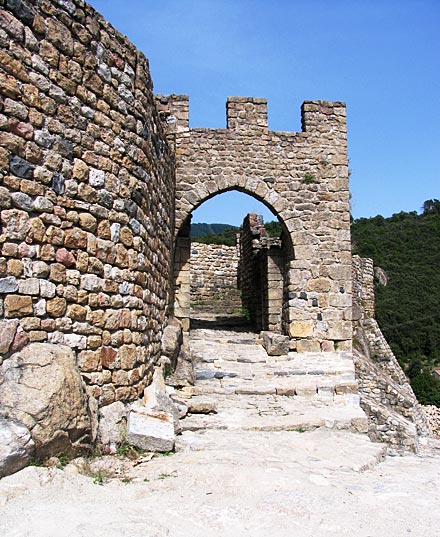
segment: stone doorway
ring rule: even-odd
[[[288,306],[290,263],[293,258],[293,248],[290,241],[290,236],[277,216],[281,231],[278,237],[269,237],[261,216],[253,213],[245,216],[234,247],[215,244],[202,244],[190,238],[190,216],[181,228],[176,239],[173,289],[174,297],[174,314],[182,324],[184,331],[188,333],[192,319],[196,323],[205,318],[216,319],[221,324],[243,326],[256,332],[271,331],[280,334],[287,334],[289,327],[289,310]]]

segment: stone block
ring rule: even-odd
[[[154,452],[164,452],[173,451],[175,442],[174,422],[172,414],[164,412],[143,411],[141,407],[137,407],[130,410],[128,419],[127,442],[141,449]]]
[[[57,297],[46,302],[46,310],[48,314],[53,317],[62,317],[66,310],[67,304],[65,299]]]
[[[311,336],[313,332],[314,322],[311,320],[307,321],[294,321],[290,323],[289,330],[290,337],[295,338],[303,338]]]
[[[52,298],[55,296],[56,290],[56,285],[53,283],[46,280],[40,280],[40,295],[45,298]]]
[[[97,437],[98,443],[111,453],[116,453],[117,445],[122,443],[126,440],[127,434],[127,418],[128,412],[126,406],[120,401],[118,401],[103,407],[99,411],[99,415],[98,432]]]
[[[22,423],[31,431],[36,451],[35,455],[41,459],[64,452],[72,453],[86,440],[90,427],[86,398],[82,381],[73,353],[68,347],[43,343],[31,343],[20,352],[14,354],[1,365],[0,374],[4,380],[0,385],[0,398],[9,417]]]
[[[133,368],[136,362],[136,346],[132,344],[128,345],[121,345],[119,352],[120,364],[122,369],[129,370]]]
[[[35,445],[31,437],[29,430],[22,424],[17,421],[0,418],[0,478],[1,478],[19,471],[30,463],[34,452]]]
[[[289,337],[287,336],[267,331],[262,331],[261,335],[263,342],[263,346],[269,356],[276,356],[287,355],[289,351]]]
[[[183,339],[181,323],[176,319],[172,317],[164,330],[162,338],[162,353],[166,356],[170,358],[174,363],[177,358],[178,353],[182,344]]]
[[[5,300],[5,311],[6,317],[10,318],[17,317],[23,317],[27,316],[32,315],[33,311],[32,306],[32,299],[30,296],[8,295]]]
[[[6,354],[9,350],[14,339],[18,325],[18,320],[2,320],[0,323],[0,354]]]
[[[78,356],[78,365],[81,371],[86,372],[92,372],[97,371],[100,367],[100,363],[101,353],[98,351],[81,351]]]
[[[328,338],[331,340],[346,340],[351,339],[352,335],[352,323],[349,321],[331,321],[329,323]]]
[[[331,285],[329,280],[325,278],[316,278],[308,281],[307,291],[316,292],[322,293],[327,292],[330,290]]]
[[[1,211],[1,220],[3,227],[3,233],[7,239],[18,240],[25,240],[28,229],[29,221],[29,216],[27,212],[15,209]]]
[[[87,249],[87,233],[84,231],[76,228],[66,230],[64,237],[64,243],[67,248],[78,249]]]
[[[0,278],[0,293],[13,293],[17,291],[18,289],[18,283],[17,279],[13,276],[9,276],[4,278]]]
[[[325,340],[321,342],[321,350],[324,352],[332,352],[335,350],[334,347],[334,343],[333,341]]]
[[[59,248],[56,253],[55,258],[58,264],[61,264],[68,268],[71,268],[75,266],[76,261],[74,256],[71,252],[64,248]]]
[[[27,278],[29,279],[21,280],[19,282],[19,292],[20,294],[31,295],[39,295],[40,291],[40,280],[37,278]]]
[[[315,340],[301,339],[297,341],[297,352],[301,353],[302,352],[320,352],[321,350],[320,343]]]
[[[187,404],[187,409],[189,413],[194,414],[207,414],[216,413],[217,409],[217,405],[214,401],[204,400],[200,400],[194,401],[190,399]]]
[[[12,276],[19,277],[23,272],[23,264],[20,260],[16,259],[9,259],[7,265],[7,273],[11,275]]]

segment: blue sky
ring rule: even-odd
[[[348,138],[351,174],[352,212],[355,218],[378,215],[388,216],[399,211],[419,210],[426,199],[440,197],[440,0],[270,0],[92,0],[91,4],[143,51],[149,59],[155,93],[185,93],[190,95],[190,126],[195,127],[225,128],[225,101],[230,94],[268,98],[269,129],[300,131],[300,103],[312,99],[341,100],[347,103]],[[239,193],[229,193],[215,197],[195,211],[193,221],[239,223],[248,211],[260,212],[261,204],[251,197],[247,204]]]

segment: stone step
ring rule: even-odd
[[[191,350],[196,380],[195,386],[183,388],[172,395],[189,408],[189,413],[181,422],[182,431],[209,431],[213,430],[232,431],[302,431],[321,428],[344,429],[357,432],[367,432],[368,420],[359,404],[358,387],[352,355],[346,352],[327,352],[289,353],[283,356],[269,356],[252,333],[234,333],[227,330],[200,329],[191,331]],[[203,409],[208,409],[210,413],[202,414]]]
[[[337,431],[321,428],[310,432],[288,431],[213,430],[197,431],[187,431],[178,436],[176,442],[176,450],[180,456],[186,455],[191,464],[212,464],[214,459],[216,464],[233,462],[234,466],[251,466],[266,469],[269,465],[273,467],[279,465],[280,470],[295,467],[303,467],[307,469],[307,473],[336,471],[351,472],[362,472],[374,467],[383,460],[386,454],[386,444],[372,443],[367,436],[343,431]],[[269,453],[266,446],[273,446]],[[191,452],[195,452],[196,457],[191,457]]]
[[[344,429],[357,432],[368,432],[368,419],[360,408],[357,396],[341,396],[332,399],[331,404],[326,397],[316,398],[312,401],[307,398],[293,398],[273,396],[269,399],[265,399],[258,396],[235,396],[220,397],[216,402],[217,413],[208,415],[190,414],[181,421],[182,431],[197,431],[214,429],[275,431],[284,430],[311,430],[321,427],[336,429]]]
[[[186,388],[179,391],[180,395],[185,398],[198,395],[221,394],[270,395],[297,396],[311,396],[327,394],[338,395],[347,394],[351,393],[356,394],[358,390],[358,382],[352,378],[338,377],[331,378],[322,376],[324,377],[302,377],[274,378],[266,377],[245,379],[238,377],[210,378],[204,381],[199,380],[195,386]]]

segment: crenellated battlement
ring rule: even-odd
[[[250,129],[254,129],[264,131],[268,130],[267,100],[262,98],[240,97],[228,97],[226,105],[226,109],[227,129],[246,132]]]
[[[156,103],[160,118],[166,126],[166,130],[168,134],[173,134],[189,128],[189,95],[178,95],[174,94],[168,95],[157,95],[155,95]]]
[[[301,121],[303,133],[331,133],[336,136],[346,138],[346,106],[344,102],[337,102],[318,100],[304,102],[301,107]],[[226,104],[226,120],[227,130],[242,134],[248,134],[252,132],[268,133],[268,117],[267,100],[263,98],[245,97],[228,97]],[[156,95],[156,101],[160,116],[166,127],[168,134],[175,134],[189,129],[189,95],[172,95]]]

